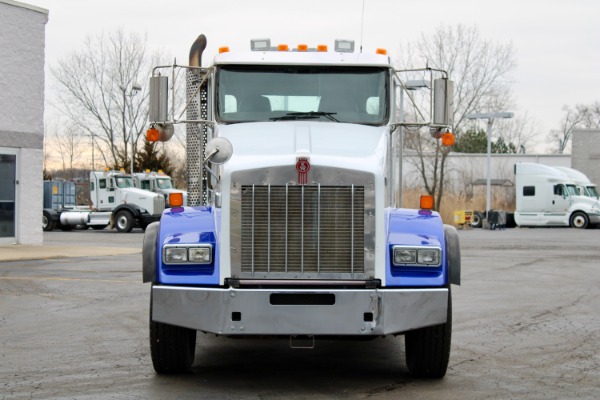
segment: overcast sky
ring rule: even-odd
[[[498,1],[474,0],[365,0],[362,30],[363,51],[368,52],[380,47],[386,48],[393,60],[397,58],[400,44],[414,41],[421,33],[430,34],[437,26],[462,24],[478,26],[482,39],[503,43],[512,43],[516,51],[517,67],[512,76],[517,108],[505,111],[525,112],[539,124],[539,130],[543,138],[551,130],[559,128],[563,105],[589,104],[600,100],[600,0],[506,0]],[[314,46],[323,43],[332,46],[335,38],[361,40],[361,17],[363,13],[363,0],[220,0],[216,1],[190,0],[171,0],[159,2],[148,0],[28,0],[23,2],[50,10],[46,29],[46,64],[53,65],[60,59],[81,48],[84,37],[123,28],[128,31],[146,34],[150,48],[161,49],[177,58],[178,63],[186,65],[190,45],[201,32],[209,39],[203,65],[212,58],[220,46],[229,46],[231,50],[248,50],[250,38],[271,38],[273,44],[286,43],[293,47],[300,42]]]

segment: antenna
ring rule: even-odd
[[[364,18],[364,14],[365,4],[366,0],[363,0],[362,12],[361,17],[361,26],[360,45],[360,53],[362,53],[363,37]]]

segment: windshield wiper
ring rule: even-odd
[[[315,118],[324,117],[331,121],[338,122],[340,121],[332,116],[338,113],[332,112],[316,112],[312,111],[310,112],[292,112],[288,113],[283,116],[270,118],[270,120],[276,121],[285,120],[309,119]]]

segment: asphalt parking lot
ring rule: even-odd
[[[390,337],[367,342],[317,342],[315,350],[290,349],[286,341],[224,339],[198,333],[194,374],[178,376],[159,376],[153,372],[148,347],[148,314],[149,286],[141,283],[141,231],[124,234],[108,231],[44,232],[45,245],[35,249],[20,248],[22,256],[8,260],[9,248],[0,245],[0,399],[205,399],[395,399],[399,398],[490,399],[600,399],[600,289],[600,230],[554,229],[460,230],[462,254],[462,286],[453,288],[453,343],[448,372],[444,380],[417,380],[410,376],[404,362],[403,337]]]

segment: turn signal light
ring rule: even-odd
[[[219,48],[219,53],[224,53],[229,52],[229,47],[225,46]]]
[[[429,195],[422,195],[420,198],[420,208],[423,209],[428,210],[432,210],[434,207],[434,200],[433,196]]]
[[[181,207],[183,204],[183,194],[181,193],[170,193],[169,196],[169,203],[171,207]]]
[[[159,140],[159,131],[153,127],[149,129],[148,129],[146,133],[146,140],[149,142],[155,142]]]
[[[453,133],[449,132],[445,132],[442,136],[441,138],[442,142],[442,145],[447,147],[452,146],[455,144],[455,137]]]
[[[377,48],[376,50],[376,54],[383,55],[387,55],[387,50],[382,48]]]

